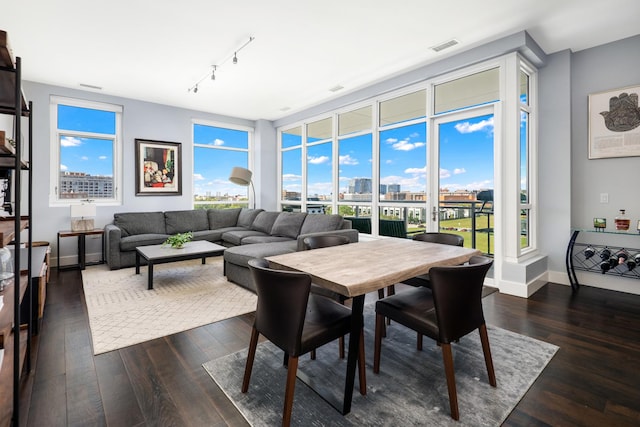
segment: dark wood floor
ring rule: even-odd
[[[49,283],[45,316],[41,332],[34,346],[34,368],[22,386],[20,426],[241,426],[247,424],[200,365],[206,361],[246,348],[249,340],[250,314],[94,357],[92,353],[89,329],[79,271],[66,271],[58,273],[54,270]],[[548,284],[528,300],[495,293],[483,299],[488,323],[558,345],[560,350],[506,421],[508,426],[640,426],[640,296],[584,287],[574,296],[567,286]]]

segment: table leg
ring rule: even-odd
[[[150,261],[148,263],[148,290],[152,290],[153,288],[153,263],[154,262]]]
[[[84,270],[86,266],[85,254],[86,248],[86,243],[85,234],[79,234],[78,237],[78,261],[81,270]]]
[[[342,412],[344,416],[350,412],[354,387],[358,356],[359,352],[360,336],[362,332],[363,324],[363,314],[365,295],[360,295],[352,298],[352,316],[351,329],[349,337],[349,346],[347,362],[347,371],[346,375],[343,408]],[[365,395],[367,390],[361,390],[361,394]]]
[[[203,265],[206,264],[206,257],[202,257],[202,263]]]
[[[135,272],[136,274],[140,274],[140,255],[136,250],[136,257],[135,268]]]

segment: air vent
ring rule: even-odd
[[[431,47],[432,50],[436,52],[440,52],[441,51],[459,44],[459,42],[455,39],[453,39],[435,46]]]
[[[344,89],[344,87],[340,85],[337,85],[329,89],[329,91],[334,92],[336,92],[342,89]]]
[[[102,87],[88,84],[80,83],[79,86],[91,89],[98,90],[102,90]]]

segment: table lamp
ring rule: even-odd
[[[83,203],[81,204],[74,204],[70,206],[71,214],[71,231],[90,231],[94,229],[94,218],[96,215],[96,205],[91,203]]]

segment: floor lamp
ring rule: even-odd
[[[233,167],[233,168],[229,177],[229,180],[233,183],[243,186],[251,186],[253,193],[253,207],[255,210],[255,189],[252,183],[252,172],[246,168],[240,167]]]

